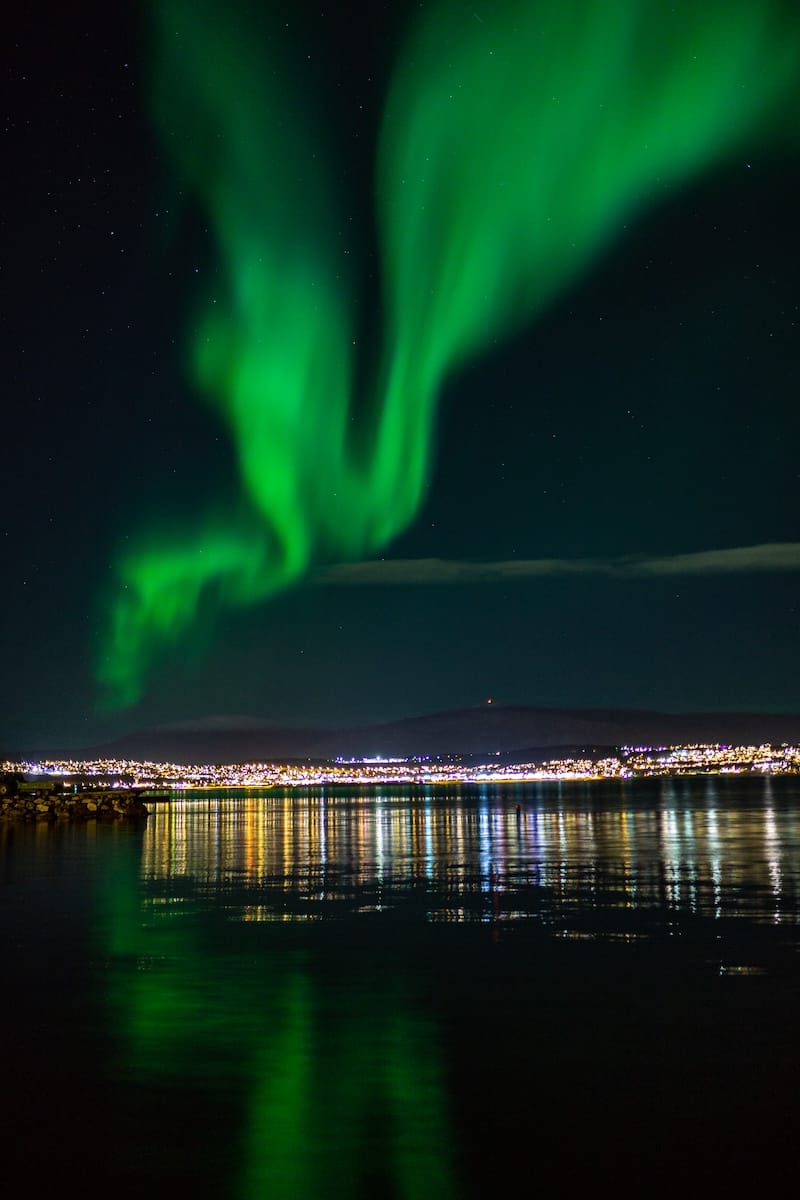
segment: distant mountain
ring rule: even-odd
[[[140,731],[71,756],[84,758],[107,757],[186,763],[260,761],[343,757],[453,755],[478,757],[502,755],[505,759],[552,755],[560,749],[638,745],[661,745],[693,742],[750,744],[768,741],[800,743],[800,715],[744,713],[663,713],[633,710],[553,709],[513,706],[487,705],[476,708],[419,716],[357,729],[310,729],[275,726],[250,719],[215,718],[200,722]]]

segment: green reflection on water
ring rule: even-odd
[[[332,1014],[326,1001],[314,996],[308,972],[288,980],[278,1027],[260,1042],[255,1068],[243,1186],[243,1195],[355,1195],[367,1187],[375,1194],[417,1197],[451,1195],[441,1077],[431,1029],[406,1011],[372,1009],[383,1000],[397,1002],[398,994],[375,996],[369,1005],[365,993],[351,995],[350,1010]]]
[[[104,950],[110,957],[110,999],[123,1041],[123,1072],[131,1083],[151,1094],[170,1091],[179,1105],[183,1097],[236,1114],[231,1123],[240,1178],[229,1194],[253,1197],[388,1195],[407,1198],[455,1195],[441,1057],[435,1026],[419,1005],[412,985],[396,970],[362,965],[345,944],[340,961],[321,960],[309,948],[288,944],[273,927],[229,922],[224,912],[202,910],[184,879],[185,892],[155,897],[140,883],[138,853],[118,857],[103,886]]]

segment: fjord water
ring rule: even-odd
[[[800,980],[800,779],[699,777],[636,782],[447,789],[183,794],[153,804],[146,827],[10,825],[1,828],[0,927],[3,949],[3,1141],[7,1170],[16,1165],[32,1190],[76,1185],[85,1194],[227,1197],[470,1197],[609,1184],[661,1194],[689,1184],[715,1192],[729,1182],[776,1183],[793,1162]]]

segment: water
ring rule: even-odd
[[[16,1167],[35,1190],[76,1185],[85,1194],[223,1197],[465,1197],[606,1185],[664,1193],[679,1188],[778,1183],[793,1164],[793,1118],[800,1037],[800,780],[720,777],[598,784],[349,793],[214,793],[157,803],[145,828],[0,826],[0,933],[3,949],[3,1143],[6,1172]]]

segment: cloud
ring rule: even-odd
[[[503,582],[526,579],[589,576],[632,579],[671,576],[703,576],[800,571],[800,543],[768,543],[758,545],[646,558],[515,559],[490,562],[472,562],[432,558],[410,559],[384,559],[335,564],[315,573],[311,581],[320,585],[354,586],[367,585],[396,586],[416,586]]]
[[[644,576],[653,575],[708,575],[715,574],[800,571],[800,543],[768,543],[759,545],[697,552],[643,560],[636,564],[635,574]]]
[[[273,723],[261,718],[241,715],[211,715],[206,717],[182,720],[161,725],[157,727],[159,732],[177,733],[181,732],[192,733],[206,733],[249,730],[257,730],[270,728]]]

